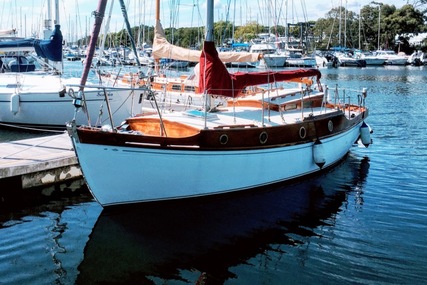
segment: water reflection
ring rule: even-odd
[[[82,259],[83,250],[93,226],[101,211],[99,205],[94,202],[82,179],[37,189],[15,189],[8,187],[0,187],[0,284],[74,284],[77,277],[77,267]]]
[[[356,205],[361,208],[363,204],[363,187],[368,171],[369,163],[367,158],[360,159],[350,155],[338,166],[326,173],[294,184],[266,188],[243,194],[188,201],[146,204],[136,207],[104,210],[97,220],[84,251],[84,258],[78,268],[79,274],[76,284],[102,284],[111,283],[130,284],[153,283],[155,279],[207,284],[222,284],[235,276],[231,269],[258,255],[267,255],[271,251],[281,251],[286,255],[286,247],[294,247],[304,243],[307,238],[318,234],[315,230],[318,226],[333,222],[333,217],[347,201],[349,191],[355,193]],[[193,272],[192,276],[184,275],[183,271]]]
[[[0,187],[0,228],[9,226],[12,224],[21,223],[23,218],[30,216],[40,216],[49,213],[56,213],[60,214],[69,206],[75,205],[94,200],[89,192],[83,179],[80,179],[43,187],[28,189],[5,187]]]

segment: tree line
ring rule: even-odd
[[[225,21],[219,21],[214,24],[214,34],[217,47],[227,45],[227,39],[232,39],[236,42],[249,42],[261,33],[269,33],[279,36],[287,36],[300,39],[302,45],[303,41],[309,50],[327,50],[333,47],[337,46],[367,50],[386,49],[392,49],[410,53],[415,49],[427,50],[427,43],[425,39],[420,47],[414,47],[409,44],[410,37],[420,33],[427,32],[427,10],[422,11],[412,4],[405,5],[398,9],[393,5],[371,2],[371,5],[363,6],[358,13],[350,11],[343,7],[337,7],[330,10],[323,18],[313,21],[284,26],[279,25],[272,27],[263,26],[255,22],[250,22],[242,26],[233,26],[233,22]],[[166,37],[173,44],[188,48],[201,49],[204,33],[204,27],[184,27],[182,28],[165,28]],[[130,46],[130,38],[126,30],[107,34],[107,45],[111,47]],[[150,45],[154,36],[154,27],[144,26],[137,26],[132,28],[132,35],[135,41],[140,42],[141,38],[147,39],[146,43]],[[80,39],[78,44],[88,43],[87,39]],[[427,0],[420,0],[418,4],[426,4]]]

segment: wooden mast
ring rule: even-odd
[[[107,3],[107,0],[99,0],[97,9],[94,13],[95,17],[95,20],[90,40],[87,52],[87,56],[86,58],[82,76],[80,81],[80,85],[79,92],[84,90],[84,85],[86,84],[88,75],[91,67],[93,57],[94,57],[96,45],[104,16],[105,11]]]

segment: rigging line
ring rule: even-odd
[[[82,31],[83,31],[82,27],[80,13],[79,8],[79,4],[78,2],[80,1],[76,1],[76,12],[79,20],[77,24],[76,22],[76,25],[79,25],[80,30],[78,31],[76,31],[76,35],[78,35],[78,33],[83,34]],[[78,36],[77,37],[78,39]]]
[[[303,14],[304,21],[306,22],[308,21],[307,16],[307,12],[306,5],[304,0],[301,0],[301,6]]]
[[[59,133],[63,133],[63,131],[57,131],[49,129],[45,129],[35,128],[25,127],[9,124],[4,123],[0,123],[0,126],[2,126],[6,127],[19,129],[32,131],[45,132]]]
[[[194,5],[194,0],[193,1],[193,5],[191,6],[193,6],[191,14],[191,19],[190,26],[193,27],[194,12],[194,8],[195,4]]]
[[[262,11],[261,6],[259,1],[261,0],[257,0],[258,5],[260,14],[261,14],[261,21],[265,18],[263,17],[262,16]],[[257,23],[258,21],[258,16],[257,18]]]
[[[200,5],[197,5],[197,9],[199,18],[199,21],[201,21],[201,25],[198,26],[205,26],[204,22],[204,18],[202,16],[200,9]]]
[[[191,21],[190,26],[192,27],[196,26],[194,24],[195,8],[197,6],[198,8],[198,1],[194,0],[193,0],[191,16]],[[197,39],[193,39],[193,33],[191,33],[190,43],[189,44],[193,43],[193,42],[197,44],[200,42],[199,29],[199,27],[197,27]]]
[[[282,2],[281,1],[280,6],[277,17],[277,23],[279,26],[280,22],[280,19],[283,12],[283,6],[284,2]]]
[[[135,55],[135,59],[139,68],[141,65],[139,60],[138,55],[136,48],[134,39],[128,18],[127,12],[126,9],[124,2],[124,0],[119,0],[121,7],[122,12],[125,22],[129,37],[130,37],[131,44],[133,51]]]
[[[228,0],[227,4],[227,8],[225,20],[225,23],[227,23],[229,19],[229,13],[231,4],[231,0]],[[220,40],[221,40],[222,43],[225,38],[225,36],[227,29],[227,25],[225,25],[222,36]],[[234,39],[234,34],[233,37]]]

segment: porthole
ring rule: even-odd
[[[226,134],[222,134],[219,139],[220,143],[223,145],[227,144],[228,142],[228,136]]]
[[[266,132],[262,132],[259,136],[259,140],[261,144],[265,144],[266,143],[268,138],[268,134]]]
[[[305,127],[301,127],[299,131],[300,138],[303,139],[306,137],[306,131]]]
[[[334,123],[330,120],[329,119],[328,125],[328,129],[331,133],[333,130],[333,126],[334,128],[333,124]]]

